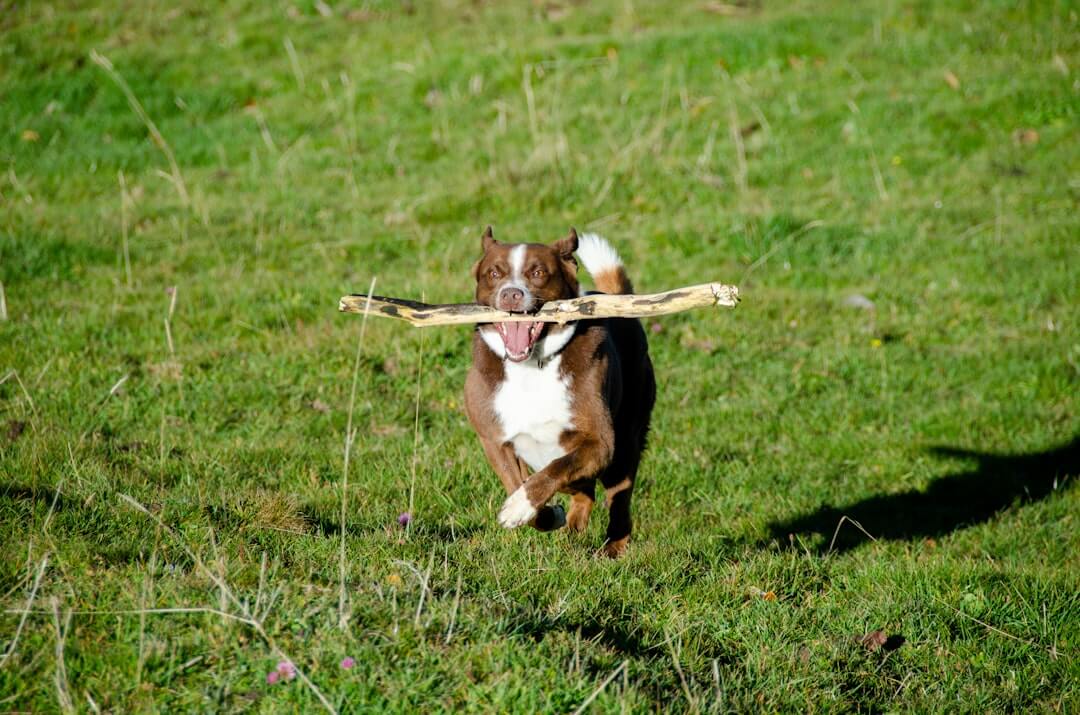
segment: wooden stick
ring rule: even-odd
[[[707,283],[654,294],[635,294],[613,295],[598,293],[571,299],[546,302],[536,313],[510,313],[487,306],[475,304],[429,304],[395,298],[361,295],[347,295],[340,299],[339,310],[343,312],[375,315],[400,319],[419,327],[499,322],[549,322],[562,324],[576,320],[610,318],[638,318],[675,313],[695,308],[716,306],[735,307],[740,300],[738,287],[719,283]]]

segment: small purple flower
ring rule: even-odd
[[[280,674],[276,671],[270,671],[266,676],[266,680],[267,684],[272,685],[276,683],[280,679]]]
[[[405,527],[412,521],[412,515],[408,512],[403,512],[398,516],[397,520],[400,526]]]
[[[276,673],[282,678],[288,681],[293,680],[296,676],[296,668],[290,661],[285,660],[278,662]]]
[[[351,669],[355,664],[355,659],[351,657],[345,657],[340,664],[341,669]]]

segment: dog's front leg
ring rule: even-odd
[[[529,477],[528,466],[518,458],[511,445],[482,437],[481,442],[489,462],[498,475],[508,494],[514,493]],[[529,523],[539,531],[550,531],[560,528],[566,524],[565,510],[560,506],[547,506],[535,511],[532,516],[523,523]]]
[[[486,456],[490,464],[500,479],[508,494],[513,493],[529,476],[528,468],[517,456],[512,447],[507,443],[481,436],[480,440]]]
[[[613,440],[592,438],[578,440],[576,446],[563,456],[556,459],[531,476],[506,499],[499,513],[499,523],[506,528],[515,528],[534,519],[541,508],[562,488],[574,481],[595,476],[611,462],[613,451]]]

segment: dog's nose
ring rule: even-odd
[[[524,292],[522,289],[514,287],[506,287],[499,292],[498,308],[503,310],[512,311],[523,310]]]

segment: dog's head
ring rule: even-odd
[[[482,237],[482,256],[473,267],[473,275],[477,283],[476,302],[504,311],[526,313],[535,312],[547,301],[578,297],[579,287],[576,275],[577,265],[573,255],[578,246],[578,236],[572,227],[568,236],[549,245],[534,243],[500,243],[493,238],[492,229],[488,227]],[[480,327],[489,345],[499,344],[493,339],[497,335],[504,349],[504,357],[517,363],[528,359],[534,346],[545,331],[545,323],[537,321],[487,324]]]

